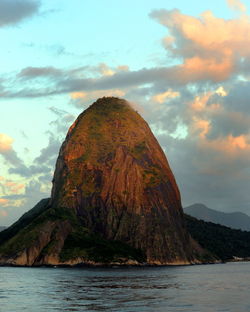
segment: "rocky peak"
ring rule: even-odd
[[[46,203],[41,214],[41,208],[29,225],[25,224],[25,229],[5,243],[2,250],[15,250],[15,241],[22,240],[25,252],[17,257],[22,262],[28,261],[34,264],[71,262],[78,263],[108,261],[106,262],[142,261],[152,264],[180,264],[200,261],[203,251],[191,238],[185,226],[179,191],[176,182],[165,155],[145,120],[133,109],[127,101],[112,97],[99,99],[81,114],[70,128],[58,156],[53,182],[51,199]],[[32,234],[37,239],[32,242],[27,242],[27,237]]]
[[[164,153],[151,131],[148,125],[138,113],[132,109],[127,101],[115,98],[103,98],[98,100],[80,115],[69,131],[65,141],[62,145],[56,167],[51,201],[53,205],[66,207],[73,210],[82,220],[83,226],[96,232],[108,239],[124,241],[134,247],[142,249],[147,255],[148,260],[154,262],[188,261],[192,258],[191,253],[190,238],[184,225],[179,191]]]

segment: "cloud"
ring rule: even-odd
[[[186,15],[177,10],[158,10],[150,14],[166,28],[166,36],[163,40],[163,46],[170,62],[164,66],[130,70],[128,66],[112,66],[102,63],[95,66],[85,66],[69,69],[57,68],[52,66],[42,67],[26,67],[16,75],[15,90],[8,81],[3,81],[2,97],[23,97],[32,98],[67,93],[70,98],[69,103],[78,108],[86,107],[99,97],[112,95],[125,98],[136,103],[145,118],[149,123],[165,151],[181,190],[184,205],[201,202],[213,208],[226,211],[239,210],[248,212],[249,206],[250,165],[249,161],[250,147],[250,107],[249,103],[250,93],[250,40],[247,35],[250,31],[250,19],[245,13],[229,20],[216,17],[210,12],[206,12],[197,17]],[[19,201],[20,212],[31,207],[41,198],[49,195],[52,174],[59,147],[67,131],[75,116],[57,107],[49,107],[50,111],[56,116],[49,126],[48,142],[29,166],[21,162],[11,168],[10,172],[27,178],[27,185],[22,194],[6,194],[3,199]],[[13,150],[11,140],[2,140],[9,151]],[[15,213],[10,213],[8,218],[13,220]],[[8,206],[11,212],[11,201]]]
[[[41,149],[40,154],[34,161],[37,165],[38,163],[38,167],[42,166],[42,164],[50,165],[54,165],[58,154],[61,143],[61,141],[57,138],[56,138],[51,135],[49,138],[49,142],[46,148]],[[42,170],[42,172],[46,172],[44,171]],[[51,170],[52,169],[48,170],[51,171]]]
[[[25,19],[34,15],[38,13],[39,11],[40,5],[40,1],[30,0],[1,0],[0,3],[0,27],[17,24],[24,20]]]
[[[24,177],[28,178],[38,174],[42,174],[47,173],[51,171],[51,169],[49,166],[41,164],[39,165],[33,165],[27,166],[23,164],[19,165],[17,165],[14,167],[9,168],[8,172],[11,174],[16,174],[22,176],[20,177]]]
[[[233,82],[231,83],[231,87],[226,98],[223,99],[225,103],[228,110],[235,111],[239,111],[247,114],[250,115],[250,107],[249,103],[250,91],[250,81],[242,81],[238,82]]]
[[[1,177],[0,182],[0,207],[5,207],[3,208],[7,209],[11,206],[16,207],[20,203],[20,199],[24,199],[24,195],[23,193],[25,189],[25,184],[17,182],[14,181],[9,179],[10,178]],[[0,210],[4,213],[1,214],[0,212],[0,216],[2,216],[6,217],[8,214],[6,210]]]
[[[199,18],[183,14],[178,9],[173,10],[160,10],[154,11],[149,15],[158,21],[168,29],[168,34],[163,41],[165,48],[171,57],[175,57],[183,62],[178,66],[179,73],[187,78],[188,74],[191,81],[198,80],[209,80],[215,82],[221,81],[229,79],[232,75],[237,74],[242,66],[250,57],[250,38],[246,35],[250,30],[250,20],[248,16],[241,16],[238,18],[227,20],[215,17],[211,11],[207,11],[201,14]]]
[[[164,100],[164,105],[158,105],[159,110],[154,110],[155,104],[149,94],[157,89],[148,87],[141,93],[136,93],[146,111],[144,115],[164,149],[181,191],[184,206],[197,202],[201,202],[213,208],[228,212],[238,210],[249,213],[249,204],[250,200],[248,190],[250,183],[250,163],[249,159],[250,149],[250,129],[249,82],[230,80],[226,82],[210,84],[199,82],[194,85],[176,86],[174,91],[179,92],[179,96]],[[154,93],[157,95],[165,92],[164,84],[159,86],[163,92]]]
[[[189,135],[183,139],[175,139],[168,135],[162,133],[158,138],[165,151],[181,191],[183,205],[186,206],[195,202],[201,202],[212,208],[228,212],[237,211],[243,211],[249,214],[249,194],[248,190],[250,183],[250,176],[249,178],[250,167],[249,160],[250,146],[246,144],[245,138],[241,136],[235,138],[231,136],[214,140],[207,140],[205,136],[196,136],[195,134]]]
[[[94,67],[93,66],[92,70],[96,70],[98,72],[103,76],[111,76],[118,72],[125,72],[129,71],[129,67],[126,65],[121,65],[117,67],[113,68],[109,67],[108,65],[104,63],[100,63],[96,68]]]
[[[60,75],[62,75],[62,70],[56,68],[51,66],[47,67],[27,67],[23,69],[19,72],[17,76],[24,79],[32,79],[42,77],[56,77]]]
[[[136,71],[120,71],[110,75],[98,76],[94,78],[92,77],[94,73],[90,74],[84,70],[80,73],[71,72],[67,71],[57,77],[54,75],[52,80],[42,83],[33,84],[31,89],[30,81],[25,87],[17,81],[17,87],[14,91],[11,86],[7,86],[2,94],[2,98],[32,98],[79,92],[87,93],[100,91],[109,93],[113,90],[118,90],[125,91],[129,88],[134,88],[141,87],[147,84],[151,84],[155,86],[159,84],[164,84],[170,86],[182,86],[190,81],[190,77],[181,72],[179,66],[175,66],[170,68],[159,67],[146,69],[146,68]],[[36,76],[32,77],[34,83],[34,79],[39,77],[48,78],[52,78],[44,75],[42,76]],[[191,80],[196,80],[193,76]],[[80,78],[83,76],[88,78]]]
[[[2,154],[8,162],[13,165],[8,169],[8,173],[18,175],[21,177],[26,178],[38,177],[42,179],[43,176],[50,177],[49,182],[50,184],[54,167],[59,150],[61,144],[70,125],[76,117],[63,110],[59,109],[55,107],[51,107],[48,109],[58,117],[50,123],[50,129],[47,133],[48,137],[48,145],[40,150],[40,154],[33,160],[32,164],[28,165],[23,161],[17,157],[15,152],[12,147],[13,139],[5,135],[0,136],[0,154],[1,152],[1,146],[2,148]],[[12,161],[14,156],[16,156],[17,161]],[[13,158],[9,158],[11,154]],[[7,148],[7,152],[5,151]]]
[[[24,192],[25,188],[25,184],[24,183],[16,182],[6,178],[2,177],[1,176],[0,183],[0,206],[6,207],[19,205],[18,204],[18,200],[19,201],[25,197]]]
[[[247,7],[239,0],[227,0],[227,3],[230,8],[234,10],[239,11],[243,13],[245,13],[247,11]]]
[[[13,165],[18,165],[22,164],[22,162],[15,151],[14,150],[12,146],[13,140],[14,142],[13,138],[12,138],[7,135],[3,133],[0,133],[0,154],[4,157],[5,161]]]
[[[111,76],[115,74],[115,71],[113,70],[104,63],[101,63],[99,66],[99,70],[102,75],[105,76]]]
[[[163,40],[163,44],[170,60],[169,64],[160,67],[144,68],[132,71],[125,65],[114,67],[101,63],[96,66],[82,66],[70,69],[63,69],[52,66],[40,67],[27,67],[23,69],[16,75],[15,88],[13,88],[13,79],[7,79],[2,82],[3,88],[1,94],[2,98],[32,98],[72,93],[73,98],[82,93],[82,100],[72,101],[75,105],[82,104],[84,96],[92,100],[96,92],[96,98],[101,92],[109,94],[117,90],[125,95],[130,92],[139,92],[146,91],[145,86],[150,86],[151,90],[148,88],[155,102],[157,95],[162,94],[169,89],[178,92],[177,88],[184,88],[189,84],[215,84],[227,82],[231,79],[237,80],[240,76],[248,80],[250,69],[250,37],[245,34],[250,33],[250,18],[246,15],[241,15],[233,19],[228,20],[214,16],[212,12],[207,11],[196,17],[186,15],[176,10],[159,10],[151,12],[150,16],[162,24],[166,29],[167,35]]]
[[[0,134],[0,152],[4,152],[12,150],[12,144],[14,140],[10,137],[5,134],[1,133]]]
[[[180,96],[180,93],[177,91],[173,91],[172,89],[168,89],[167,91],[157,94],[156,94],[150,99],[153,101],[157,103],[160,103],[161,104],[165,102],[169,99],[170,99]]]
[[[248,134],[250,131],[250,116],[248,116],[240,112],[231,112],[219,110],[216,114],[215,113],[210,124],[211,128],[209,132],[207,133],[207,137],[210,139],[215,139],[219,137],[224,137],[230,135],[233,137],[239,137],[239,136]]]
[[[4,185],[7,189],[7,192],[14,193],[15,193],[15,194],[20,192],[20,191],[24,189],[25,185],[24,184],[20,184],[12,181],[10,181],[9,180],[5,182]]]
[[[0,212],[0,216],[3,217],[7,217],[8,215],[8,214],[5,210],[1,209]]]
[[[80,107],[85,106],[87,103],[88,105],[90,104],[97,99],[104,96],[109,97],[107,96],[124,97],[126,93],[122,90],[116,89],[111,89],[109,90],[99,90],[87,92],[74,92],[70,94],[71,100],[71,102],[75,105],[73,106]]]
[[[35,206],[35,204],[43,198],[49,197],[49,190],[44,188],[43,184],[34,178],[34,179],[26,183],[25,192],[22,194],[14,194],[2,196],[0,199],[0,207],[3,207],[5,213],[0,213],[0,220],[1,224],[7,226],[11,224],[17,220],[21,215]]]
[[[56,107],[50,107],[49,110],[55,115],[55,119],[50,124],[50,130],[46,132],[48,136],[48,145],[41,149],[39,155],[33,159],[31,163],[27,164],[23,161],[20,163],[9,167],[8,174],[10,175],[15,174],[15,179],[7,179],[1,175],[0,180],[0,190],[2,190],[2,194],[1,199],[5,204],[4,208],[8,211],[8,215],[2,222],[3,225],[7,225],[13,222],[25,212],[32,207],[43,198],[50,197],[51,183],[56,160],[60,146],[65,136],[67,130],[70,124],[75,118],[73,115],[66,111]],[[11,144],[7,144],[8,148]]]
[[[6,206],[8,203],[8,199],[0,198],[0,206]]]
[[[61,141],[64,137],[70,125],[74,120],[75,116],[66,111],[59,109],[55,107],[49,107],[49,110],[54,113],[57,117],[56,119],[51,122],[50,121],[50,126],[52,126],[54,130],[57,134],[57,139],[55,136],[51,131],[47,132],[50,134],[50,139],[49,137],[50,142],[49,146],[53,145],[57,147],[54,148],[58,149]],[[47,148],[51,149],[51,146]]]

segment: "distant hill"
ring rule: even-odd
[[[233,229],[228,227],[213,223],[195,219],[195,218],[185,214],[185,219],[187,227],[191,235],[201,246],[205,248],[220,259],[226,261],[236,258],[250,258],[250,232]]]
[[[200,220],[204,220],[205,221],[223,225],[234,229],[239,229],[247,231],[250,231],[250,218],[249,216],[245,214],[240,212],[226,213],[214,210],[205,206],[206,205],[200,204],[194,204],[185,208],[184,207],[184,212],[189,215],[194,217]]]

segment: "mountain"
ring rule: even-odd
[[[226,261],[239,258],[246,258],[250,259],[250,232],[238,230],[210,222],[206,222],[202,220],[198,220],[188,215],[185,215],[185,220],[189,231],[193,238],[202,246],[208,250],[213,254],[219,259]]]
[[[194,204],[185,208],[184,207],[184,212],[189,215],[201,220],[207,221],[223,225],[231,228],[244,230],[246,231],[250,231],[250,218],[249,216],[245,214],[240,212],[226,213],[214,210],[210,208],[207,208],[205,205],[201,204]]]
[[[7,228],[4,226],[0,226],[0,232],[4,230],[5,229]]]
[[[192,239],[186,228],[182,210],[179,190],[164,153],[147,124],[139,114],[133,110],[127,101],[116,98],[103,98],[98,100],[80,115],[70,128],[59,153],[54,174],[51,198],[43,200],[8,229],[0,233],[0,262],[4,264],[25,265],[64,265],[113,263],[128,264],[187,264],[213,260],[213,256]]]
[[[47,199],[43,199],[31,209],[27,212],[22,215],[20,219],[9,227],[8,228],[4,228],[1,234],[0,235],[0,247],[3,242],[4,242],[15,236],[17,234],[24,228],[27,226],[47,208],[50,198],[45,198]]]

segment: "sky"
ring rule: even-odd
[[[196,203],[202,203],[214,209],[226,212],[241,211],[250,215],[250,14],[247,1],[229,0],[213,0],[206,3],[195,0],[184,1],[152,0],[123,1],[115,0],[0,0],[0,36],[1,42],[0,57],[1,61],[0,76],[0,225],[10,225],[40,200],[50,196],[52,178],[57,155],[69,127],[77,116],[98,98],[105,96],[115,96],[127,99],[135,106],[150,126],[166,154],[179,186],[184,207]]]

